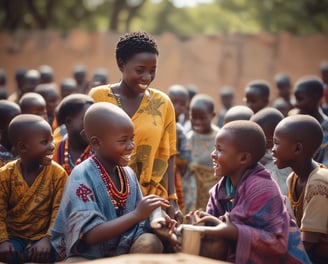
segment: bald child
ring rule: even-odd
[[[145,231],[145,221],[154,209],[160,206],[166,209],[169,205],[167,201],[155,195],[143,197],[139,185],[137,178],[131,168],[127,166],[131,158],[131,154],[134,147],[134,130],[132,121],[122,109],[110,103],[101,102],[91,105],[85,113],[84,122],[85,133],[95,154],[78,165],[71,172],[54,227],[52,243],[60,256],[61,260],[68,258],[72,261],[79,261],[87,259],[94,259],[114,256],[131,252],[136,253],[162,253],[163,245],[156,235]]]

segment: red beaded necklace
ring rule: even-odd
[[[71,158],[69,153],[68,146],[68,137],[65,141],[64,152],[64,162],[62,166],[66,171],[69,176],[71,172],[73,168],[73,167],[79,164],[86,159],[92,155],[92,151],[91,150],[90,145],[88,145],[80,156],[74,164],[74,162]]]
[[[102,179],[106,187],[109,196],[114,206],[115,210],[124,210],[127,199],[130,193],[130,188],[129,184],[128,179],[123,168],[119,166],[115,166],[119,177],[121,190],[118,190],[115,185],[110,176],[106,171],[102,165],[95,156],[93,154],[92,158],[96,165],[96,166],[100,173]]]

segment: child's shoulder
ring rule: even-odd
[[[251,193],[260,192],[267,192],[270,190],[274,192],[277,191],[278,193],[278,188],[271,175],[271,172],[264,167],[263,165],[259,164],[257,164],[246,172],[247,174],[244,181],[246,190],[250,191]]]
[[[323,182],[325,182],[328,186],[328,168],[322,165],[321,165],[315,169],[311,172],[310,177],[309,176],[310,182],[318,181]]]
[[[10,173],[12,171],[16,168],[19,161],[20,160],[15,160],[11,161],[7,163],[1,167],[0,168],[0,173],[3,174],[6,174],[6,172]],[[1,176],[1,178],[3,178],[2,174]]]
[[[67,177],[67,174],[64,168],[55,161],[53,161],[47,166],[46,167],[46,171],[45,169],[46,174],[50,174],[54,177],[59,178],[63,177]]]

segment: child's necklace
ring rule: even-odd
[[[92,158],[95,163],[107,190],[109,197],[111,200],[114,206],[115,210],[124,210],[126,203],[128,197],[130,193],[130,188],[128,180],[124,170],[119,166],[115,166],[118,173],[118,178],[119,176],[121,191],[116,188],[114,183],[110,176],[106,171],[102,165],[95,156],[93,154]]]
[[[74,167],[86,159],[90,156],[91,156],[91,152],[90,145],[87,146],[75,163],[69,152],[68,145],[68,139],[65,140],[64,153],[64,160],[63,167],[69,176]]]

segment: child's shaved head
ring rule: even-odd
[[[20,114],[13,118],[10,123],[8,129],[8,133],[12,144],[16,144],[20,140],[24,141],[27,137],[33,136],[33,131],[37,128],[41,126],[48,126],[51,132],[51,128],[49,124],[41,117],[37,115],[31,114]]]
[[[119,107],[113,104],[105,102],[99,102],[94,104],[89,107],[85,114],[84,121],[84,126],[86,134],[90,139],[93,136],[97,136],[101,137],[103,134],[114,133],[115,127],[119,126],[123,124],[131,124],[131,126],[134,126],[129,116]]]
[[[295,142],[299,142],[303,145],[305,152],[306,150],[309,155],[313,156],[320,146],[322,142],[323,136],[323,132],[320,123],[313,117],[309,115],[294,115],[284,118],[277,126],[275,131],[281,131],[284,133],[288,134],[289,138]]]
[[[252,121],[246,120],[240,120],[236,121],[232,121],[224,125],[222,129],[227,130],[233,138],[234,144],[236,149],[241,152],[249,152],[252,156],[252,163],[255,163],[261,159],[265,153],[266,147],[266,141],[264,133],[262,129],[259,125]]]

